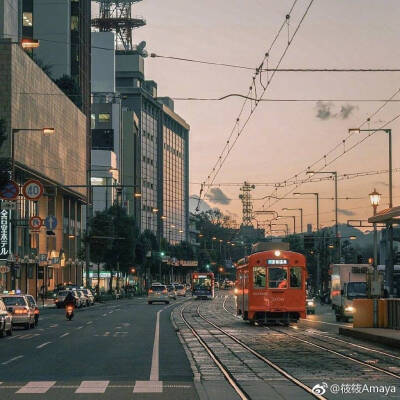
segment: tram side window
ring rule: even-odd
[[[301,288],[302,286],[302,268],[300,267],[294,267],[290,268],[290,287],[295,288]]]
[[[287,288],[288,283],[287,282],[287,269],[278,267],[274,268],[269,267],[271,268],[268,268],[269,273],[268,286],[270,288],[275,288],[282,289]]]
[[[253,276],[254,288],[265,288],[266,284],[266,267],[258,266],[254,266],[253,269]]]

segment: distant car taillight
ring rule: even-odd
[[[154,292],[153,291],[151,288],[148,292],[149,294]]]
[[[161,292],[165,294],[169,292],[165,289]]]

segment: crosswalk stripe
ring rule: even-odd
[[[82,381],[80,385],[75,392],[76,393],[104,393],[108,386],[110,381]]]
[[[161,381],[153,381],[149,380],[151,381],[136,381],[133,391],[133,393],[162,393],[163,391],[163,382]]]
[[[15,393],[20,394],[28,394],[26,393],[34,394],[32,393],[41,394],[46,393],[56,382],[56,381],[33,381],[29,382]]]

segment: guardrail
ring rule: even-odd
[[[395,298],[397,299],[387,299],[387,306],[388,324],[388,328],[391,329],[400,329],[400,298]]]

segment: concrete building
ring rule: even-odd
[[[37,296],[39,290],[47,291],[53,289],[56,285],[69,282],[81,284],[83,263],[79,258],[80,242],[82,231],[82,206],[86,201],[87,131],[86,127],[87,117],[69,99],[18,44],[12,44],[10,40],[0,40],[0,47],[0,118],[3,122],[5,140],[0,149],[0,160],[6,160],[12,158],[12,136],[15,143],[15,169],[14,180],[21,187],[29,178],[39,180],[44,187],[44,193],[38,201],[31,201],[22,196],[18,196],[15,211],[7,211],[0,203],[2,216],[5,220],[3,225],[10,228],[8,235],[9,245],[0,257],[0,263],[11,266],[10,272],[1,276],[1,286],[26,291]],[[35,215],[43,220],[49,216],[56,217],[58,224],[51,229],[42,228],[37,231],[29,228],[29,219]],[[54,128],[54,134],[46,137],[41,130],[46,127]],[[10,254],[15,255],[15,261],[10,264],[10,258]]]
[[[189,174],[189,126],[174,110],[173,99],[157,97],[157,82],[145,80],[143,57],[135,51],[116,51],[116,90],[120,93],[123,110],[134,112],[137,116],[139,133],[135,153],[136,164],[135,179],[140,185],[141,198],[137,198],[136,218],[141,231],[149,230],[156,234],[158,238],[164,237],[171,243],[178,243],[189,238],[189,213],[188,206]]]

